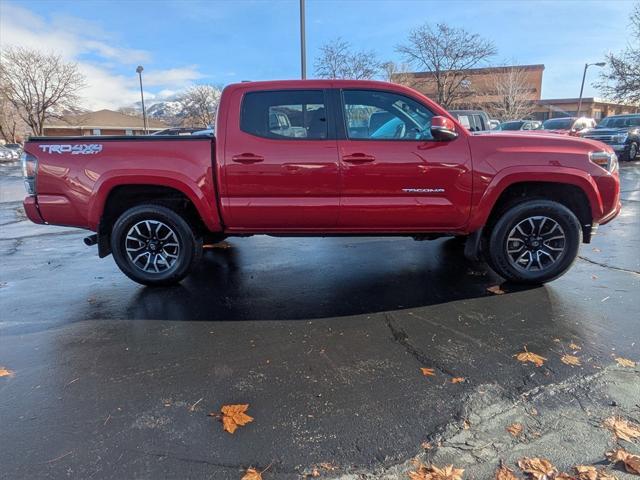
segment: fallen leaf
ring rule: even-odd
[[[0,366],[0,377],[12,377],[14,376],[14,372],[2,366]]]
[[[599,473],[598,480],[618,480],[618,477],[614,475],[603,470],[600,470]]]
[[[500,465],[500,466],[496,472],[495,476],[495,480],[518,480],[518,478],[515,474],[514,471],[504,465]]]
[[[428,467],[419,463],[417,470],[409,473],[409,477],[412,480],[462,480],[462,475],[465,469],[459,469],[451,465],[441,468],[432,465]]]
[[[573,350],[581,350],[581,347],[578,345],[574,343],[570,343],[569,346],[570,349]]]
[[[496,285],[495,286],[487,287],[486,289],[487,291],[496,295],[501,295],[506,293],[500,286]]]
[[[618,364],[619,366],[632,368],[636,366],[636,362],[625,358],[620,357],[616,357],[615,360]]]
[[[317,468],[313,468],[310,474],[311,477],[318,477],[320,476],[320,472]]]
[[[515,437],[519,436],[522,432],[524,428],[522,424],[518,423],[514,423],[509,426],[506,429],[511,435]]]
[[[232,434],[234,433],[238,426],[243,426],[255,419],[245,413],[250,405],[246,404],[237,404],[235,405],[224,405],[221,409],[222,414],[214,413],[210,413],[209,416],[222,417],[223,429]]]
[[[466,418],[463,422],[463,429],[468,430],[470,428],[471,424]]]
[[[574,468],[576,472],[578,480],[598,480],[599,475],[597,469],[592,466],[585,466],[581,465],[579,466],[575,466]]]
[[[561,473],[560,473],[554,477],[554,480],[576,480],[576,477],[573,476],[563,472]]]
[[[527,351],[525,346],[525,351],[517,354],[515,356],[517,360],[523,363],[529,362],[533,363],[537,368],[543,365],[546,358],[531,352]]]
[[[465,380],[465,378],[463,377],[455,377],[451,379],[451,383],[455,384],[464,382]]]
[[[421,367],[421,371],[424,376],[435,376],[435,370],[432,368]]]
[[[429,442],[423,442],[421,445],[421,447],[425,450],[431,450],[433,447],[431,443]]]
[[[529,475],[536,480],[551,480],[558,473],[556,468],[547,460],[543,458],[532,458],[524,457],[518,461],[518,465],[521,470]]]
[[[620,461],[624,463],[626,471],[640,476],[640,456],[632,454],[621,448],[620,448],[612,452],[607,452],[606,455],[609,460],[614,463],[620,462]]]
[[[250,469],[247,469],[241,480],[262,480],[262,476],[261,472],[253,468],[248,468]]]
[[[612,431],[617,438],[631,442],[640,437],[640,426],[632,422],[630,422],[620,417],[613,416],[606,419],[603,424],[606,428]]]
[[[578,357],[571,355],[566,354],[561,357],[561,361],[566,364],[572,366],[579,366],[581,365],[580,360]]]

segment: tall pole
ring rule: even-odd
[[[143,68],[142,66],[138,66],[136,70],[136,71],[139,75],[140,90],[141,96],[142,109],[143,117],[143,123],[144,133],[147,134],[148,132],[147,120],[146,115],[146,111],[145,107],[143,90],[142,79],[142,74]]]
[[[586,63],[584,68],[581,86],[577,112],[576,117],[580,117],[582,101],[584,85],[586,76],[587,70],[589,66],[594,66],[603,67],[607,64],[604,62],[599,62],[595,63],[591,63],[593,64]]]
[[[579,118],[580,117],[582,101],[584,85],[586,76],[587,68],[588,70],[589,64],[585,63],[582,80],[579,98],[578,107],[576,116]]]
[[[306,79],[306,45],[305,22],[305,0],[300,0],[300,36],[301,58],[301,77],[303,80]]]

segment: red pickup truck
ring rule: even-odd
[[[550,281],[564,273],[574,261],[581,242],[589,242],[597,226],[613,219],[620,210],[617,156],[609,146],[596,141],[553,135],[529,135],[517,133],[471,134],[438,105],[411,88],[375,81],[296,81],[248,82],[225,87],[217,116],[215,136],[63,137],[34,137],[24,146],[23,167],[28,196],[23,200],[26,213],[33,222],[81,227],[96,232],[84,240],[89,245],[97,243],[100,258],[112,253],[120,269],[133,280],[148,285],[166,285],[182,280],[201,256],[203,245],[229,236],[268,235],[406,235],[421,240],[449,236],[466,237],[465,254],[471,258],[484,258],[498,274],[512,281],[535,283]]]

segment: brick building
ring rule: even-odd
[[[454,81],[461,76],[467,77],[461,84],[461,88],[467,91],[465,98],[455,105],[455,109],[471,109],[476,108],[483,103],[497,101],[495,86],[515,70],[521,72],[523,82],[526,86],[525,91],[528,97],[532,101],[540,100],[541,96],[542,80],[544,65],[528,65],[478,68],[446,72]],[[429,97],[437,100],[435,80],[430,72],[412,72],[393,75],[392,80],[409,85]]]
[[[544,121],[549,118],[576,116],[578,107],[578,98],[542,99],[542,81],[545,67],[541,64],[513,66],[478,68],[451,72],[452,78],[459,77],[462,73],[466,78],[460,86],[468,91],[466,97],[452,108],[459,109],[483,109],[483,104],[497,101],[495,85],[502,81],[515,70],[519,71],[529,100],[535,104],[531,118]],[[581,116],[591,117],[598,120],[609,115],[640,112],[640,107],[620,104],[597,98],[583,98],[581,109]],[[435,84],[432,75],[428,72],[412,72],[393,75],[392,80],[412,87],[437,101]],[[513,119],[499,119],[504,121]]]
[[[133,116],[110,110],[105,109],[99,111],[80,114],[65,115],[60,118],[51,118],[44,124],[44,136],[76,136],[99,135],[144,135],[143,120],[141,116]],[[167,128],[169,126],[162,121],[147,118],[149,133]]]

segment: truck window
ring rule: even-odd
[[[408,97],[391,92],[360,90],[343,90],[345,128],[349,139],[374,140],[432,140],[430,130],[433,113],[424,106]]]
[[[241,110],[240,127],[242,131],[260,137],[279,139],[299,139],[320,140],[328,138],[328,127],[323,90],[290,90],[288,91],[273,91],[249,92],[243,98]]]

